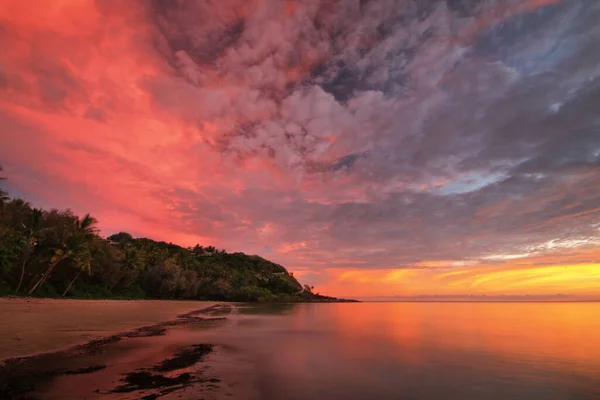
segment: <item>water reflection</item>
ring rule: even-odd
[[[37,394],[43,399],[107,399],[140,398],[149,393],[132,393],[126,396],[110,392],[125,374],[150,368],[171,357],[182,348],[204,343],[213,344],[215,349],[204,361],[185,370],[198,378],[197,383],[175,388],[160,399],[226,399],[271,400],[339,399],[350,400],[393,399],[578,400],[600,399],[600,303],[362,303],[355,304],[239,305],[226,322],[205,326],[184,325],[171,328],[166,335],[120,342],[106,348],[92,359],[93,363],[107,366],[101,371],[87,375],[59,377]],[[218,385],[205,385],[207,377],[218,377]],[[174,376],[184,371],[173,371]]]
[[[333,304],[297,305],[292,313],[279,319],[265,320],[255,334],[249,331],[237,330],[224,332],[226,340],[240,344],[241,339],[257,361],[256,383],[261,389],[261,398],[299,399],[308,397],[358,399],[384,398],[453,399],[475,398],[490,399],[600,399],[600,346],[597,340],[600,335],[600,303],[364,303],[359,304]]]

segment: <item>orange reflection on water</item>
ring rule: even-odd
[[[530,363],[551,368],[568,368],[589,377],[600,376],[600,344],[597,339],[600,332],[600,303],[570,303],[450,302],[444,303],[422,302],[402,302],[398,303],[362,303],[349,307],[343,304],[333,306],[328,314],[339,325],[341,334],[354,339],[358,336],[370,340],[380,337],[381,341],[390,340],[395,343],[398,357],[404,362],[414,364],[435,356],[436,352],[446,352],[459,356],[464,353],[484,354],[508,362],[518,359],[520,363]],[[367,351],[362,348],[347,348],[348,351]]]

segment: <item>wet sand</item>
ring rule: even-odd
[[[110,399],[155,399],[193,387],[193,393],[218,390],[220,379],[207,373],[202,367],[202,361],[215,350],[211,343],[190,343],[177,339],[177,329],[205,329],[221,324],[227,319],[222,316],[233,312],[233,305],[219,304],[181,314],[173,319],[102,337],[63,350],[23,357],[5,359],[0,365],[0,399],[76,399],[87,398]]]
[[[20,357],[33,354],[60,350],[78,344],[82,344],[99,337],[106,336],[171,319],[180,314],[208,307],[216,302],[136,300],[135,301],[107,300],[37,299],[33,298],[0,298],[0,357],[0,361],[10,357]]]

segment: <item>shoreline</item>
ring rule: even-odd
[[[35,300],[84,301],[94,302],[92,301],[139,302],[149,302],[153,301],[168,302],[208,302],[217,303],[250,304],[299,304],[322,303],[358,303],[365,302],[364,300],[337,298],[308,299],[291,302],[281,301],[270,302],[250,301],[215,300],[174,299],[144,298],[145,299],[133,298],[92,298],[66,297],[47,297],[25,296],[7,295],[5,296],[0,296],[0,299],[19,300]]]
[[[106,336],[97,337],[81,344],[77,344],[61,350],[40,353],[18,357],[12,357],[0,360],[0,399],[14,399],[35,391],[56,378],[64,376],[72,376],[90,374],[106,369],[108,363],[97,363],[99,357],[110,347],[124,340],[164,336],[169,328],[186,325],[207,325],[223,322],[227,319],[223,316],[232,313],[235,307],[231,305],[220,303],[181,314],[172,319]],[[173,356],[150,368],[144,368],[125,374],[120,381],[125,383],[114,388],[110,393],[121,393],[139,390],[153,390],[157,393],[155,398],[160,394],[166,394],[165,390],[170,391],[197,383],[204,379],[193,375],[189,372],[183,372],[174,378],[164,376],[164,372],[172,375],[174,371],[183,370],[204,359],[213,349],[212,344],[198,344],[190,347],[181,349]],[[211,378],[210,384],[214,386],[216,378]]]

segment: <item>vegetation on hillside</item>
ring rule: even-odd
[[[325,301],[336,299],[313,294],[310,287],[302,285],[283,267],[258,256],[239,253],[228,253],[213,246],[186,248],[171,243],[159,242],[145,238],[133,238],[130,234],[122,232],[103,239],[99,234],[96,219],[87,214],[81,218],[69,210],[44,210],[35,208],[20,198],[11,199],[5,191],[0,191],[0,294],[30,295],[54,297],[67,296],[81,298],[132,298],[187,299],[270,302]]]

